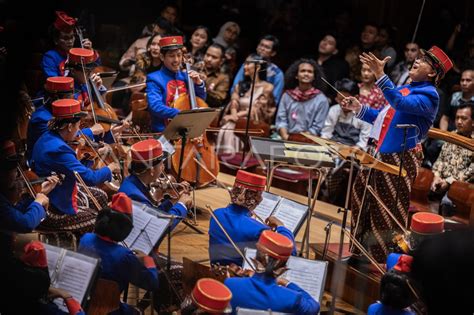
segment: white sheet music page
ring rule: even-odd
[[[282,277],[296,284],[307,292],[316,300],[320,303],[324,289],[328,262],[315,260],[310,260],[295,256],[291,256],[287,263],[287,267],[291,268],[280,277]]]
[[[304,217],[307,212],[307,206],[297,202],[284,198],[283,198],[277,207],[273,214],[273,215],[279,219],[284,223],[285,227],[295,233],[296,230],[299,224]]]
[[[146,215],[150,216],[150,219],[144,230],[137,238],[133,244],[131,248],[143,251],[144,253],[149,254],[162,235],[164,233],[165,233],[170,221],[169,219],[158,218],[153,216],[150,214],[146,213]]]
[[[267,192],[263,192],[262,196],[263,198],[262,202],[258,205],[254,211],[258,216],[264,220],[270,216],[282,198],[280,196]]]
[[[124,241],[124,242],[129,248],[133,248],[134,244],[137,240],[138,237],[140,233],[147,225],[151,219],[152,217],[151,215],[145,212],[138,205],[137,207],[135,203],[133,205],[133,228],[131,232]]]
[[[254,267],[253,263],[251,258],[255,259],[257,250],[252,248],[247,248],[247,246],[244,250],[244,254],[247,259],[246,261],[245,259],[242,266],[242,268],[245,270],[249,270],[253,268],[247,263],[247,261],[248,260],[252,265]]]

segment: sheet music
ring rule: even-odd
[[[304,218],[307,212],[308,206],[282,197],[282,199],[273,213],[273,215],[279,219],[284,223],[285,227],[292,231],[294,235],[300,223]]]
[[[312,260],[301,258],[302,257],[291,256],[287,263],[287,265],[290,269],[281,276],[282,277],[296,284],[312,296],[316,301],[321,302],[322,295],[324,291],[325,281],[328,262],[324,261]]]
[[[279,196],[268,192],[263,192],[262,196],[263,198],[262,202],[258,205],[254,211],[260,218],[264,219],[264,220],[270,216],[282,198],[282,197]]]
[[[90,283],[93,279],[99,264],[99,260],[95,258],[46,244],[44,244],[47,252],[48,267],[50,275],[56,271],[57,274],[50,286],[63,289],[67,291],[78,301],[82,304],[85,299],[87,292],[90,287]],[[56,299],[55,302],[62,310],[67,312],[67,309],[61,299]],[[57,271],[56,266],[61,255],[65,255],[64,256]]]
[[[152,216],[141,210],[141,206],[137,206],[134,202],[133,207],[133,228],[131,232],[124,241],[125,244],[131,249],[139,236],[141,232],[147,225],[150,220],[151,220]]]
[[[253,248],[247,248],[247,246],[244,250],[244,254],[247,259],[245,261],[244,259],[242,267],[245,271],[245,269],[252,269],[254,266],[251,258],[255,259],[257,250]],[[247,262],[247,260],[252,264],[252,268]]]

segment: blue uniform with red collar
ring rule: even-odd
[[[247,208],[234,204],[230,204],[225,208],[221,208],[214,211],[215,215],[239,249],[243,252],[245,247],[254,248],[262,232],[271,228],[259,222],[251,217],[251,213]],[[227,265],[234,263],[241,266],[243,262],[242,258],[234,248],[213,218],[210,218],[209,235],[209,254],[211,263],[216,264]],[[283,226],[279,226],[275,231],[291,239],[294,245],[295,242],[293,234],[290,230]],[[296,248],[294,247],[292,255],[296,255]]]
[[[146,91],[149,111],[151,115],[152,129],[155,132],[162,132],[165,127],[165,121],[174,117],[179,113],[179,110],[168,106],[180,95],[187,92],[187,77],[185,73],[180,71],[176,73],[163,66],[160,70],[150,73],[147,77],[147,82]],[[205,82],[200,85],[195,87],[196,96],[206,100]]]
[[[231,290],[232,294],[231,305],[235,315],[237,307],[259,310],[271,310],[277,312],[281,312],[300,315],[311,315],[319,313],[320,306],[318,302],[311,297],[308,293],[295,284],[291,282],[285,287],[278,285],[275,278],[262,274],[255,274],[254,276],[246,278],[228,278],[223,283]]]
[[[139,287],[145,290],[156,290],[158,287],[158,271],[151,257],[146,257],[143,265],[131,250],[112,241],[106,239],[94,233],[87,233],[81,238],[78,251],[101,259],[101,266],[100,277],[106,279],[114,281],[118,284],[120,291],[123,292],[129,283]],[[119,310],[115,311],[109,314],[134,314],[130,306],[122,302]]]
[[[124,193],[133,200],[140,202],[147,205],[151,207],[155,207],[148,197],[149,193],[149,189],[140,181],[138,177],[132,174],[125,178],[122,183],[118,191]],[[174,205],[167,199],[160,204],[159,209],[170,214],[182,217],[186,217],[187,213],[187,209],[183,204],[179,202]],[[174,229],[175,227],[182,219],[175,219],[171,228]]]
[[[64,76],[64,65],[67,58],[67,52],[61,52],[55,49],[53,49],[46,52],[43,56],[43,58],[41,63],[41,67],[43,71],[45,78],[57,76]]]
[[[439,96],[433,83],[429,82],[412,82],[411,84],[398,87],[385,75],[378,79],[376,83],[379,88],[383,91],[384,95],[391,107],[383,118],[379,141],[379,153],[398,153],[403,151],[404,130],[396,127],[397,124],[413,124],[419,128],[409,128],[407,134],[407,141],[406,150],[412,149],[424,138],[435,119],[439,105]],[[356,117],[374,125],[378,115],[384,110],[370,109],[367,105],[363,105]]]
[[[54,190],[49,194],[50,202],[55,208],[65,214],[74,215],[77,210],[77,193],[76,178],[73,172],[77,171],[86,184],[92,186],[111,180],[112,174],[108,167],[104,167],[97,170],[92,170],[81,164],[72,148],[68,145],[58,133],[53,131],[46,131],[38,140],[33,150],[32,161],[33,170],[40,176],[46,176],[53,172],[65,175],[65,179],[61,185],[56,186]]]
[[[12,204],[0,193],[0,251],[6,256],[13,257],[13,241],[14,233],[29,233],[37,227],[46,216],[46,212],[42,205],[36,202],[31,198],[26,198],[15,205]]]

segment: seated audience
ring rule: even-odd
[[[385,107],[388,103],[384,96],[382,91],[375,83],[376,79],[374,74],[367,65],[363,64],[361,68],[361,83],[359,83],[359,102],[370,107],[374,109],[381,109]]]
[[[192,63],[196,69],[203,66],[203,60],[205,52],[211,41],[211,36],[209,28],[202,25],[200,25],[195,28],[186,46],[187,51],[187,55],[192,58]]]
[[[376,52],[376,42],[379,30],[378,26],[373,23],[366,23],[360,35],[360,42],[347,49],[345,56],[345,60],[348,62],[350,69],[350,79],[357,81],[361,81],[361,65],[359,60],[359,56],[364,52]]]
[[[420,53],[420,49],[417,43],[410,42],[405,45],[404,54],[405,58],[397,63],[393,68],[390,74],[390,77],[394,83],[398,87],[408,84],[409,72],[414,62],[418,57]]]

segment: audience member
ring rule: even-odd
[[[366,23],[361,33],[360,38],[360,42],[350,48],[346,52],[345,59],[348,63],[350,68],[350,78],[357,81],[361,81],[361,74],[360,72],[361,64],[359,61],[359,56],[363,52],[376,52],[376,42],[379,30],[378,26],[372,23]]]
[[[361,83],[359,83],[359,102],[368,106],[374,109],[381,109],[385,107],[388,103],[379,87],[375,83],[376,79],[374,74],[367,65],[363,64],[361,68]]]
[[[211,107],[222,107],[228,98],[230,83],[230,79],[228,74],[221,71],[223,65],[225,60],[225,52],[223,47],[219,44],[213,43],[207,49],[204,56],[204,69],[206,77],[205,81],[207,94],[206,103]]]
[[[410,42],[405,45],[404,53],[405,59],[397,63],[393,68],[389,76],[397,87],[410,83],[408,82],[409,76],[409,72],[414,62],[418,57],[420,53],[420,49],[418,44]]]

